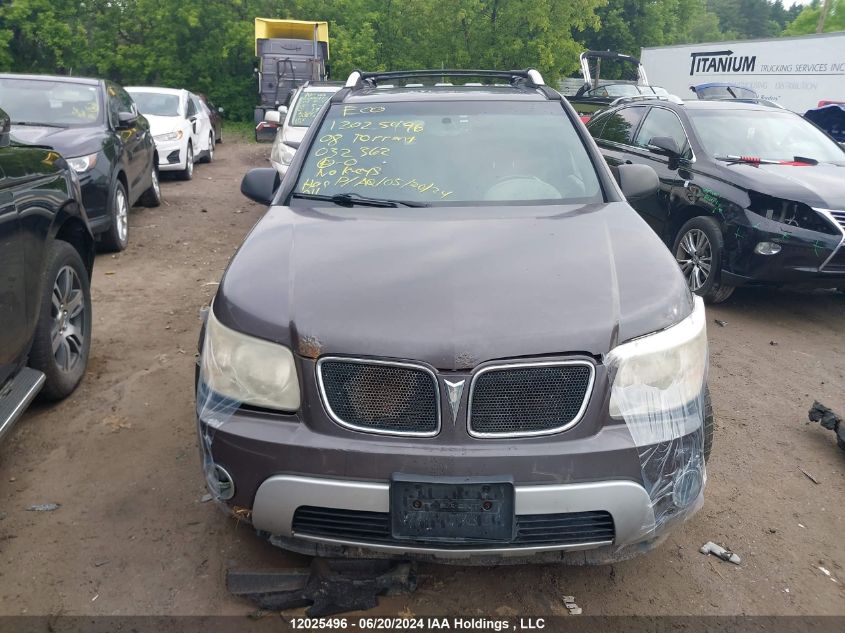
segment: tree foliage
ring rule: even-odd
[[[612,49],[639,55],[639,47],[775,35],[794,19],[787,32],[805,32],[818,16],[818,1],[799,14],[800,6],[785,10],[781,0],[469,0],[147,0],[0,0],[0,71],[106,76],[125,85],[161,85],[202,91],[236,118],[249,119],[256,99],[253,47],[253,21],[255,17],[317,19],[330,21],[331,69],[335,79],[356,68],[372,70],[433,67],[537,68],[550,80],[571,74],[577,67],[579,52],[585,48]],[[828,22],[832,31],[845,19],[845,0],[835,0]]]
[[[814,0],[811,4],[805,7],[786,28],[784,32],[785,35],[799,35],[815,33],[822,10],[822,0]],[[832,0],[824,25],[824,32],[845,31],[845,0]]]

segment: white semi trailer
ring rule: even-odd
[[[735,41],[647,48],[642,49],[641,60],[651,82],[684,99],[695,99],[690,86],[706,83],[730,83],[753,89],[761,98],[774,101],[786,108],[801,113],[817,106],[821,100],[845,101],[845,32],[755,40]]]

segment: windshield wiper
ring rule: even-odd
[[[63,128],[68,126],[59,125],[54,123],[35,122],[29,121],[11,121],[11,125],[29,126],[46,127],[50,127]]]
[[[769,164],[793,164],[816,165],[820,162],[811,158],[799,156],[794,156],[792,160],[765,159],[752,156],[742,156],[729,155],[725,156],[716,156],[714,160],[724,161],[730,164],[748,164],[752,165]]]
[[[425,203],[412,201],[383,198],[373,198],[364,196],[354,193],[343,193],[331,195],[324,195],[300,193],[293,193],[291,197],[296,198],[331,202],[338,205],[345,206],[351,206],[394,207],[400,206],[413,207],[427,207],[431,205]]]

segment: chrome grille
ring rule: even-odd
[[[845,211],[839,210],[830,210],[829,213],[842,229],[845,231]]]
[[[470,394],[469,425],[470,434],[477,437],[508,437],[541,435],[563,431],[577,423],[583,415],[592,389],[595,373],[594,365],[587,361],[561,361],[530,364],[517,364],[497,366],[482,369],[473,377]]]
[[[439,431],[439,393],[435,375],[427,367],[398,362],[340,358],[325,358],[318,361],[317,372],[322,399],[327,411],[334,421],[343,426],[368,432],[398,435],[433,436]]]

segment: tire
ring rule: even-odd
[[[708,460],[711,452],[714,436],[714,419],[710,394],[709,390],[709,386],[706,386],[704,396],[704,445],[703,449],[705,462]]]
[[[124,251],[128,244],[128,229],[129,201],[125,187],[120,180],[116,179],[109,199],[108,210],[111,222],[107,231],[102,234],[100,244],[101,250],[112,252]]]
[[[140,201],[144,206],[153,208],[161,205],[162,200],[159,176],[158,167],[153,165],[151,174],[152,182],[151,186],[142,194]]]
[[[223,142],[222,125],[220,131],[220,132],[216,139],[216,143],[218,143],[222,144]]]
[[[47,379],[39,397],[49,400],[58,400],[66,397],[72,393],[84,375],[90,351],[92,317],[90,283],[87,271],[79,254],[69,243],[56,239],[49,247],[41,280],[42,296],[29,363],[30,367],[44,373]]]
[[[675,238],[672,252],[684,275],[690,290],[701,296],[708,303],[719,303],[724,301],[734,292],[734,287],[721,282],[722,257],[724,250],[724,239],[718,223],[713,217],[699,216],[688,220],[681,228]]]
[[[214,136],[213,132],[209,134],[208,149],[206,153],[199,161],[206,164],[213,162],[214,147],[215,145],[214,140]]]
[[[194,154],[191,142],[189,140],[186,151],[186,167],[177,173],[180,180],[188,181],[192,179],[194,168]]]

